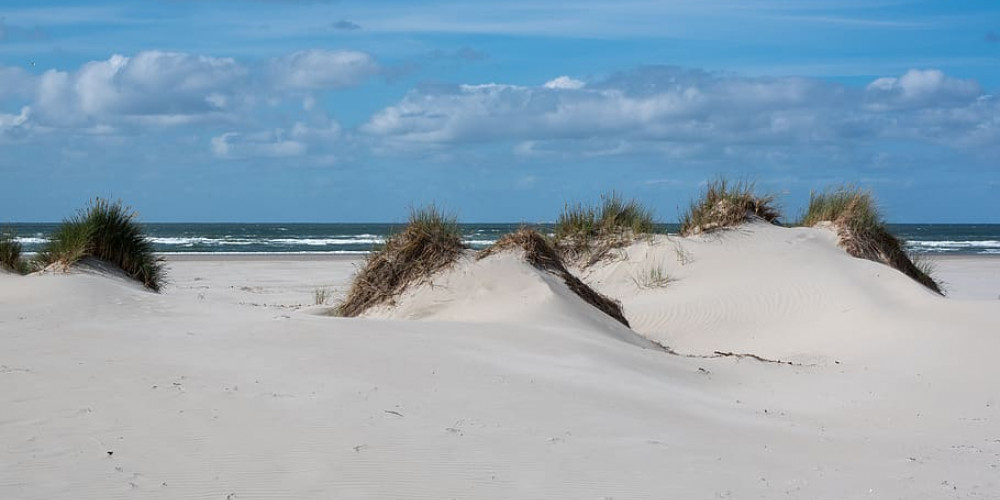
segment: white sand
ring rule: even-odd
[[[1000,300],[990,299],[999,283],[981,277],[1000,268],[1000,260],[976,259],[938,265],[955,298],[939,298],[884,266],[847,257],[822,230],[752,227],[698,240],[664,239],[627,248],[623,261],[609,262],[585,273],[594,286],[621,299],[635,330],[688,355],[733,351],[800,363],[788,365],[732,357],[708,358],[673,355],[629,341],[632,333],[587,311],[555,281],[509,256],[457,267],[436,281],[434,293],[410,293],[396,312],[421,321],[328,318],[311,306],[317,286],[342,294],[353,269],[348,260],[172,261],[173,286],[158,296],[116,279],[96,275],[0,276],[0,499],[126,498],[212,499],[341,498],[837,498],[998,498],[1000,492],[1000,369],[993,359],[1000,350]],[[640,288],[650,266],[660,265],[673,280],[662,288]]]

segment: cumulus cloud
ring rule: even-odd
[[[586,85],[563,76],[539,86],[492,84],[423,87],[409,92],[401,101],[378,112],[361,128],[363,132],[389,141],[414,144],[513,141],[517,155],[545,151],[545,140],[583,152],[579,146],[598,139],[616,144],[608,155],[635,151],[638,144],[656,151],[670,144],[702,145],[719,149],[732,147],[769,149],[771,153],[761,156],[773,160],[775,149],[818,146],[849,147],[872,140],[890,138],[930,142],[955,146],[981,144],[997,135],[997,101],[986,95],[976,82],[949,77],[938,70],[912,70],[901,76],[878,79],[861,89],[808,78],[750,78],[669,67],[649,67],[611,76],[605,80]]]
[[[642,70],[633,73],[639,85],[616,85],[615,81],[629,78],[620,75],[592,87],[568,78],[560,77],[538,87],[495,84],[424,88],[411,92],[400,102],[377,113],[362,129],[367,133],[412,141],[476,141],[502,139],[535,140],[596,137],[609,134],[634,138],[688,141],[714,137],[733,140],[784,140],[800,131],[804,125],[817,134],[821,126],[808,111],[810,106],[827,107],[836,105],[837,91],[805,79],[757,80],[713,77],[673,68],[666,71],[656,70],[656,85],[649,85],[650,71]]]
[[[545,83],[543,87],[551,89],[566,89],[573,90],[583,88],[586,84],[581,81],[573,79],[567,76],[561,76]]]
[[[313,125],[298,121],[289,129],[279,128],[265,131],[245,132],[230,131],[213,137],[210,142],[210,147],[214,156],[221,159],[240,159],[264,157],[269,158],[284,158],[305,156],[312,149],[327,150],[341,137],[341,127],[334,121],[326,119],[325,123]]]
[[[913,69],[899,77],[885,77],[876,79],[867,86],[868,96],[872,105],[881,108],[896,106],[937,106],[953,102],[967,102],[975,99],[984,93],[976,81],[958,79],[949,77],[939,70],[921,70]]]
[[[47,119],[64,124],[82,122],[99,122],[133,119],[149,123],[177,124],[223,116],[231,110],[248,72],[245,67],[231,59],[168,52],[150,51],[139,53],[132,57],[115,55],[106,60],[89,62],[73,73],[50,70],[42,75],[39,82],[37,99],[39,110]]]
[[[130,55],[114,55],[104,60],[90,61],[73,70],[49,70],[37,76],[17,67],[0,66],[0,98],[1,112],[11,116],[21,106],[30,106],[32,111],[29,120],[40,127],[35,130],[58,128],[82,132],[98,127],[128,131],[134,126],[169,127],[202,123],[248,123],[263,105],[278,106],[284,103],[296,103],[315,116],[319,97],[315,91],[343,88],[362,83],[364,79],[378,71],[378,65],[370,55],[360,52],[314,50],[294,53],[257,65],[246,65],[233,59],[175,52],[145,51]]]
[[[373,57],[363,52],[344,50],[335,51],[315,49],[297,52],[271,60],[269,69],[274,82],[281,87],[307,90],[336,89],[354,86],[379,73],[379,66]]]

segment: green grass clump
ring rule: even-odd
[[[889,232],[873,197],[869,191],[854,187],[844,186],[817,193],[811,193],[809,206],[798,225],[811,227],[821,222],[831,222],[837,231],[840,245],[852,256],[886,264],[900,271],[936,293],[943,294],[941,286],[931,275],[932,271],[930,264],[925,261],[914,262],[904,249],[904,243]]]
[[[687,236],[723,228],[736,227],[754,217],[777,224],[782,215],[776,206],[774,194],[761,195],[755,194],[755,183],[744,180],[731,182],[723,177],[709,182],[702,196],[693,202],[680,221],[680,235]]]
[[[39,260],[43,266],[58,264],[69,267],[85,257],[92,257],[116,266],[129,276],[153,291],[160,291],[165,283],[165,274],[161,258],[155,257],[152,244],[144,235],[141,227],[136,221],[137,214],[120,201],[112,202],[98,197],[86,208],[73,217],[63,221],[46,246],[39,254]]]
[[[32,267],[30,263],[22,258],[22,246],[16,239],[16,235],[12,229],[5,229],[0,232],[0,269],[2,269],[20,274],[27,274],[31,271]]]
[[[652,233],[655,227],[653,212],[636,200],[623,200],[619,194],[613,191],[601,196],[602,201],[600,206],[587,206],[580,204],[565,207],[555,226],[556,239],[576,238],[587,239],[636,235]]]
[[[842,186],[822,192],[814,192],[810,194],[810,202],[798,225],[811,227],[821,222],[843,223],[854,228],[868,228],[884,225],[880,212],[870,192],[859,188],[848,186]]]
[[[653,211],[636,200],[623,200],[618,193],[612,191],[602,196],[600,206],[577,204],[573,206],[567,204],[557,220],[554,230],[557,247],[568,257],[576,259],[587,257],[593,262],[605,255],[610,249],[628,244],[641,235],[654,233],[656,224]]]
[[[373,306],[390,302],[410,285],[427,278],[456,261],[465,248],[456,218],[442,213],[433,205],[424,208],[412,210],[407,226],[400,232],[389,236],[385,243],[368,255],[364,266],[356,275],[346,298],[337,307],[336,314],[346,317],[356,317]]]

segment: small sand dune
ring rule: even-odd
[[[373,307],[364,317],[483,323],[528,324],[563,328],[570,327],[579,329],[582,335],[603,334],[645,347],[657,347],[585,301],[570,289],[562,277],[538,268],[525,261],[523,252],[513,249],[478,259],[471,254],[464,257],[455,265],[439,273],[430,280],[410,288],[390,304]]]

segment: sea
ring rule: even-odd
[[[330,254],[363,255],[380,243],[389,235],[402,229],[401,224],[368,223],[148,223],[143,226],[156,251],[165,254],[321,253]],[[1000,224],[889,224],[890,231],[905,242],[909,252],[925,254],[983,255],[1000,255]],[[460,224],[465,242],[472,248],[486,248],[504,234],[522,227],[522,223]],[[8,225],[15,233],[25,252],[36,252],[46,244],[58,225],[54,223],[35,224],[17,223]],[[678,232],[679,226],[673,224],[661,224],[658,230],[669,234]],[[537,224],[542,231],[551,231],[551,224]]]

